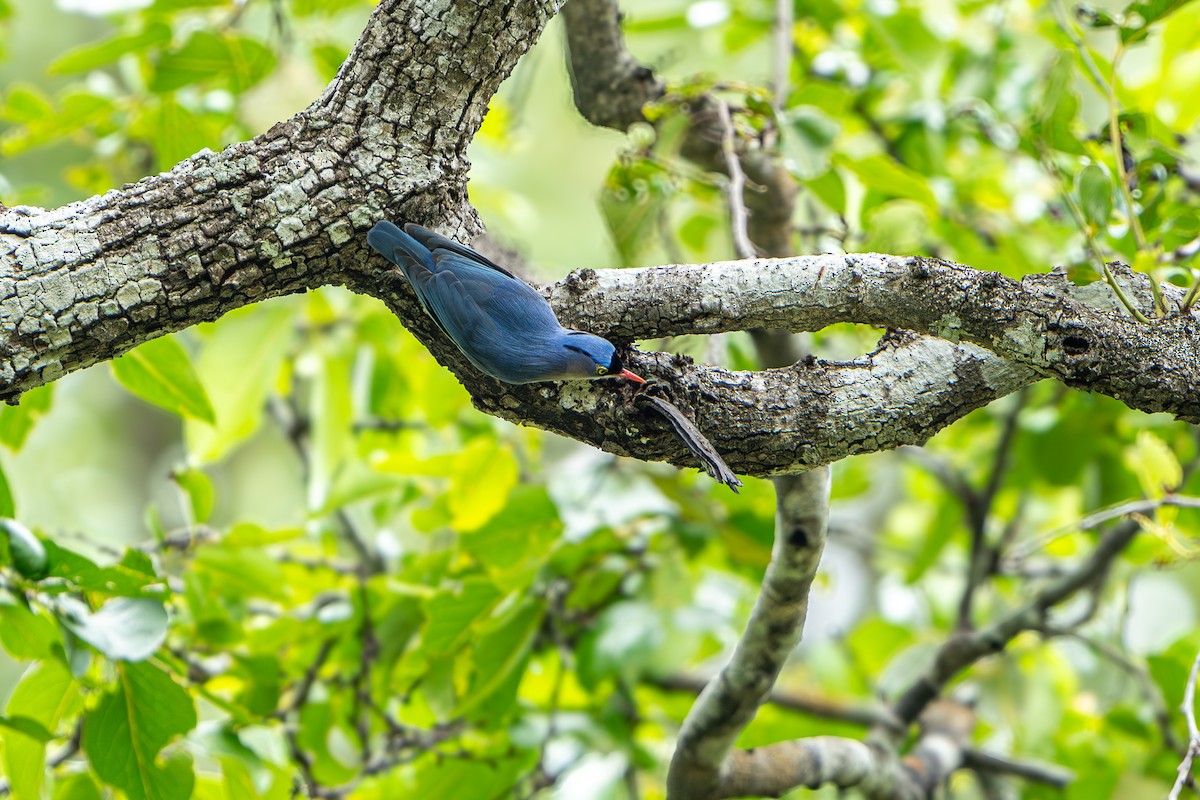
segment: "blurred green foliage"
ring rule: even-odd
[[[660,798],[672,740],[692,697],[662,688],[661,678],[713,670],[737,638],[771,550],[773,487],[753,478],[738,497],[693,472],[621,460],[477,414],[459,384],[376,302],[331,288],[243,310],[25,395],[20,406],[0,409],[0,512],[29,524],[0,533],[0,772],[15,798],[285,798],[307,782],[360,798],[631,797]],[[787,94],[775,105],[768,84],[773,2],[653,0],[626,6],[629,45],[670,81],[670,93],[627,138],[585,127],[571,108],[556,35],[544,36],[497,97],[473,148],[471,196],[492,229],[549,269],[731,258],[721,180],[680,157],[689,97],[716,90],[731,101],[739,134],[770,138],[801,185],[795,240],[800,249],[929,253],[1017,276],[1063,263],[1080,282],[1098,279],[1102,260],[1120,259],[1160,280],[1191,286],[1200,217],[1191,133],[1200,112],[1200,5],[1174,2],[1076,8],[1027,2],[821,2],[797,5]],[[835,464],[833,536],[801,649],[778,688],[850,702],[902,690],[956,625],[972,524],[955,486],[984,487],[1007,455],[983,529],[1004,556],[975,599],[980,625],[1023,603],[1042,574],[1069,567],[1097,538],[1077,525],[1083,516],[1132,499],[1196,492],[1194,428],[1047,383],[960,420],[917,455],[880,454]],[[250,137],[312,101],[339,66],[372,9],[366,0],[171,0],[85,4],[0,0],[0,200],[57,205],[166,169],[195,152]],[[1143,516],[1144,532],[1097,596],[1102,611],[1073,638],[1022,637],[969,673],[978,691],[979,745],[1074,768],[1068,798],[1161,798],[1172,783],[1179,757],[1164,746],[1154,707],[1177,708],[1196,648],[1195,511],[1164,507]],[[815,734],[862,735],[860,728],[767,707],[741,739],[744,746]],[[755,365],[747,337],[736,335],[658,344],[743,368]],[[849,360],[871,349],[875,332],[839,325],[811,337],[817,355]],[[952,781],[956,797],[982,796],[968,772]],[[1041,786],[1019,787],[1025,798],[1062,796]]]

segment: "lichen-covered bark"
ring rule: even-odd
[[[160,175],[54,210],[0,208],[0,397],[14,402],[22,392],[125,351],[150,338],[213,319],[239,306],[283,294],[351,280],[368,289],[383,263],[368,258],[363,235],[377,219],[389,217],[435,221],[458,231],[479,229],[466,199],[467,145],[482,120],[489,99],[556,10],[556,4],[526,0],[504,4],[384,0],[334,82],[311,107],[251,141],[233,145],[220,153],[202,152]],[[401,319],[417,312],[409,302]]]
[[[936,259],[870,254],[856,254],[753,260],[696,266],[669,266],[586,273],[555,287],[554,298],[571,298],[568,317],[600,322],[620,335],[653,336],[730,331],[758,327],[811,332],[840,321],[919,331],[950,342],[969,341],[999,356],[1080,389],[1109,395],[1146,412],[1168,412],[1193,423],[1200,420],[1200,317],[1178,313],[1143,325],[1117,304],[1109,287],[1099,283],[1078,287],[1058,273],[1027,276],[1021,280]],[[1149,290],[1144,276],[1118,271],[1128,293],[1150,312]],[[1177,304],[1182,293],[1166,285],[1167,300]]]

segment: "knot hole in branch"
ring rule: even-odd
[[[1062,344],[1064,352],[1068,355],[1077,356],[1087,353],[1091,345],[1088,339],[1082,336],[1076,335],[1068,335],[1064,337]]]
[[[787,541],[791,547],[799,549],[805,549],[809,547],[810,539],[808,532],[803,526],[795,526],[788,532]]]

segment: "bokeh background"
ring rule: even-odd
[[[658,797],[673,734],[692,698],[660,686],[670,676],[710,674],[737,638],[769,555],[774,505],[771,483],[750,478],[739,496],[694,471],[634,462],[477,414],[460,388],[378,303],[333,287],[267,303],[174,337],[196,372],[216,421],[150,404],[117,380],[108,363],[69,376],[0,412],[0,461],[17,518],[59,545],[108,564],[125,548],[197,530],[217,543],[163,553],[158,569],[174,577],[165,669],[198,700],[202,725],[185,738],[203,796],[233,797],[228,760],[201,735],[219,730],[243,737],[262,797],[290,786],[291,768],[269,711],[304,674],[326,632],[340,643],[322,669],[321,714],[302,721],[322,781],[339,785],[357,773],[354,715],[335,676],[359,663],[363,614],[393,638],[375,677],[379,702],[398,718],[427,727],[462,716],[464,697],[495,712],[456,741],[466,759],[419,758],[363,785],[356,796],[488,796],[486,789],[549,775],[540,796],[570,798]],[[798,250],[928,253],[1016,276],[1064,264],[1078,281],[1096,280],[1095,250],[1186,287],[1194,279],[1188,247],[1200,233],[1192,143],[1200,89],[1200,7],[1186,4],[1125,45],[1115,27],[1052,3],[824,1],[796,4],[790,88],[771,124],[801,188],[796,239]],[[968,416],[919,451],[860,456],[835,465],[832,534],[802,645],[780,689],[858,703],[901,690],[954,626],[970,535],[960,485],[983,486],[1002,469],[985,524],[989,537],[1009,544],[976,609],[983,622],[1016,607],[1040,578],[1068,566],[1095,542],[1078,521],[1124,501],[1195,491],[1196,434],[1192,427],[1046,382]],[[249,138],[306,106],[330,80],[373,8],[355,0],[0,0],[0,202],[53,208],[164,170],[195,152]],[[1077,769],[1068,797],[1163,797],[1179,759],[1163,746],[1159,708],[1174,714],[1197,645],[1195,512],[1168,508],[1145,515],[1145,532],[1094,598],[1099,610],[1076,637],[1024,637],[971,672],[982,746]],[[577,269],[733,258],[721,179],[686,162],[648,125],[626,135],[589,126],[574,110],[557,19],[504,85],[471,149],[470,196],[493,237],[522,255],[532,276],[549,281]],[[775,4],[761,0],[648,0],[625,6],[629,47],[682,94],[718,85],[743,111],[739,125],[767,125]],[[766,708],[742,744],[861,728]],[[746,335],[643,343],[746,369],[755,365]],[[869,352],[881,331],[841,325],[806,338],[818,357],[850,360]],[[362,600],[344,569],[350,523],[388,565]],[[0,705],[34,661],[12,646],[0,655]],[[1106,124],[1119,114],[1135,196],[1121,190]],[[517,651],[499,690],[478,678],[488,647]],[[182,665],[233,653],[233,663],[207,683],[188,684]],[[532,623],[506,609],[523,594],[539,598]],[[83,672],[100,693],[110,669],[99,656]],[[966,772],[952,784],[957,797],[986,796]],[[435,794],[450,772],[474,793]],[[288,421],[304,420],[307,454],[299,454]],[[461,617],[461,630],[439,630],[439,614]],[[1014,783],[1012,796],[1061,796]],[[1146,236],[1131,233],[1130,198]],[[247,722],[213,698],[250,710]]]

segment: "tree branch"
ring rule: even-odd
[[[448,223],[452,230],[479,227],[466,200],[466,149],[497,86],[538,36],[558,4],[526,0],[505,4],[454,3],[443,0],[386,0],[379,5],[334,83],[307,109],[251,141],[232,145],[220,153],[203,151],[165,173],[55,210],[0,209],[0,397],[14,403],[22,392],[99,361],[113,358],[146,340],[199,323],[258,300],[346,281],[352,272],[361,288],[383,267],[366,256],[365,231],[382,216]],[[403,319],[416,315],[416,306],[410,304]]]
[[[570,436],[614,453],[690,466],[694,458],[655,420],[631,408],[613,384],[507,387],[475,372],[421,311],[405,282],[365,250],[362,233],[383,215],[443,224],[459,232],[477,225],[465,198],[465,145],[500,80],[539,33],[554,7],[525,0],[506,6],[390,0],[380,5],[335,82],[310,108],[252,141],[187,159],[170,172],[52,212],[0,210],[0,396],[14,401],[21,392],[126,351],[142,341],[201,322],[257,300],[337,282],[381,298],[462,381],[482,411]],[[1138,406],[1200,419],[1196,322],[1181,316],[1138,327],[1110,305],[1110,295],[1042,276],[1021,281],[927,259],[874,256],[821,257],[574,274],[550,291],[557,309],[569,323],[620,338],[755,328],[816,329],[832,322],[854,320],[974,341],[996,354],[928,339],[890,340],[880,352],[847,364],[810,363],[793,369],[748,373],[684,366],[662,353],[630,359],[669,384],[734,470],[751,476],[796,472],[848,456],[923,441],[962,415],[1047,374]]]
[[[839,737],[814,737],[777,743],[734,753],[716,798],[752,796],[778,797],[797,787],[816,788],[827,783],[843,788],[855,787],[871,800],[928,800],[948,777],[964,763],[974,719],[973,709],[954,701],[942,700],[930,707],[921,719],[922,734],[904,759],[898,759],[890,745],[877,739],[866,743]]]
[[[1073,387],[1105,394],[1146,412],[1166,411],[1190,422],[1200,421],[1200,396],[1192,390],[1200,381],[1200,318],[1178,314],[1143,326],[1118,307],[1109,288],[1100,282],[1079,288],[1059,274],[1028,275],[1020,280],[937,259],[870,254],[739,261],[695,266],[670,266],[580,273],[553,288],[551,297],[561,302],[570,296],[569,320],[585,319],[617,335],[644,338],[692,333],[715,333],[759,327],[811,332],[841,321],[917,331],[953,342],[965,341]],[[1151,301],[1145,278],[1126,272],[1125,277],[1148,307]]]
[[[777,479],[777,509],[775,545],[762,587],[744,633],[729,662],[698,698],[684,722],[668,774],[668,796],[674,798],[701,798],[739,796],[745,792],[729,793],[724,785],[730,779],[730,752],[736,739],[769,696],[779,672],[800,638],[808,605],[809,592],[824,545],[827,531],[830,476],[827,467],[793,477]]]
[[[1102,582],[1112,563],[1139,532],[1141,527],[1136,520],[1125,520],[1115,525],[1104,534],[1091,554],[1073,570],[1047,584],[1024,606],[984,628],[973,632],[955,634],[940,646],[931,665],[895,702],[894,707],[897,717],[911,723],[957,674],[985,656],[1002,651],[1007,643],[1023,631],[1040,629],[1050,608],[1079,591]]]
[[[650,69],[636,61],[625,47],[618,10],[613,0],[572,0],[562,11],[566,29],[567,59],[576,106],[587,120],[595,125],[624,131],[633,123],[646,120],[641,110],[645,104],[662,96],[666,88]]]

